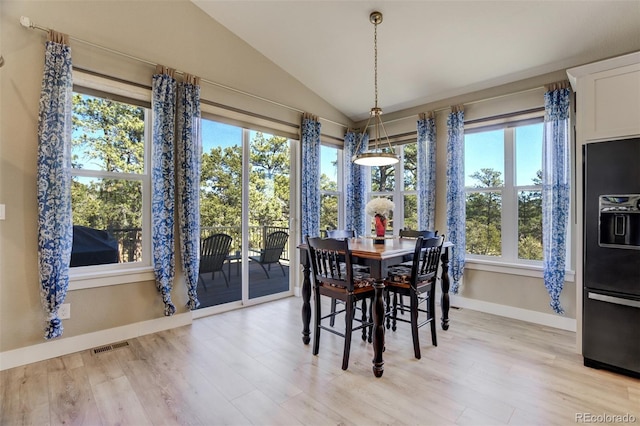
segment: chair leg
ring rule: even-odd
[[[280,266],[284,277],[286,277],[286,275],[283,265],[279,262],[278,261],[279,266]]]
[[[391,314],[390,295],[390,291],[387,289],[385,289],[385,301],[386,305],[385,309],[386,323],[386,329],[390,329],[391,319]]]
[[[207,288],[205,282],[202,278],[200,274],[198,276],[198,280],[202,285],[206,292],[207,291],[209,290]]]
[[[396,318],[398,313],[398,295],[395,291],[393,297],[393,308],[392,313],[393,311],[392,318],[392,331],[396,332],[397,328],[397,322]]]
[[[267,279],[271,279],[270,278],[269,274],[267,270],[262,263],[258,263],[261,267],[265,273],[267,277]]]
[[[228,289],[229,286],[229,282],[227,276],[224,271],[223,269],[219,270],[221,271],[225,280],[225,282]]]
[[[345,323],[345,341],[344,345],[343,358],[342,369],[347,371],[348,367],[350,348],[353,328],[354,306],[354,302],[352,299],[348,299],[345,303],[346,308]]]
[[[335,298],[332,298],[331,303],[331,312],[332,316],[330,318],[330,326],[333,327],[334,327],[335,323],[335,316],[337,301]]]
[[[429,294],[429,298],[427,306],[428,306],[428,314],[431,321],[430,322],[432,340],[432,344],[437,347],[437,340],[435,314],[435,304],[434,291],[432,290]]]
[[[313,355],[317,355],[319,353],[320,327],[321,315],[321,311],[320,294],[318,290],[314,288],[314,314],[315,312],[314,319],[314,332]]]
[[[417,294],[412,290],[410,296],[410,304],[411,326],[415,358],[420,359],[421,357],[419,340],[418,331],[418,301]]]

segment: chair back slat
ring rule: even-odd
[[[219,233],[210,236],[202,240],[201,246],[200,269],[200,273],[213,272],[221,270],[229,253],[232,240],[232,237],[226,234]]]
[[[427,238],[418,237],[414,254],[412,268],[412,284],[415,285],[420,281],[424,281],[434,279],[437,275],[442,246],[444,242],[444,236],[437,236],[439,237]]]
[[[264,248],[261,254],[261,263],[273,263],[278,262],[281,256],[289,237],[288,233],[281,231],[276,231],[271,233],[266,236]]]
[[[436,237],[439,231],[423,230],[413,230],[404,228],[406,229],[400,229],[399,234],[399,238],[414,238],[423,237],[424,239]]]
[[[331,230],[327,229],[326,234],[327,238],[340,239],[349,238],[353,238],[356,236],[354,230],[340,229],[335,229]]]
[[[353,291],[353,279],[351,259],[351,252],[349,248],[347,239],[317,238],[313,238],[307,237],[308,251],[314,279],[316,285],[327,284]],[[341,267],[342,259],[344,259],[345,267],[343,271]]]

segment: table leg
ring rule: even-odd
[[[373,372],[376,377],[380,377],[383,375],[384,367],[383,354],[385,342],[384,341],[385,336],[384,319],[385,315],[384,300],[384,284],[381,282],[376,282],[374,285],[375,292],[374,297],[372,313],[373,317],[373,346],[374,350],[373,367]]]
[[[449,318],[450,300],[449,293],[450,283],[448,271],[449,265],[449,247],[445,247],[443,252],[441,256],[442,265],[441,284],[442,295],[441,296],[441,305],[442,315],[441,326],[443,330],[448,330],[449,326]]]
[[[302,250],[301,255],[305,258],[302,260],[303,272],[302,297],[303,301],[302,308],[302,321],[303,323],[302,338],[304,345],[309,344],[310,340],[310,327],[311,311],[310,302],[311,292],[310,269],[310,263],[309,263],[306,250]]]

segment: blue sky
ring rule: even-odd
[[[501,172],[504,178],[504,163],[502,130],[488,132],[476,133],[470,133],[465,136],[467,141],[465,156],[465,185],[473,186],[473,180],[468,176],[481,168],[492,168]],[[515,149],[516,153],[516,185],[530,185],[542,163],[542,133],[543,125],[537,124],[519,127],[516,133]],[[242,128],[221,123],[202,119],[203,152],[209,152],[214,145],[225,147],[242,144]],[[331,177],[337,179],[335,167],[331,164],[336,159],[334,150],[328,147],[323,146],[321,150],[321,171]]]

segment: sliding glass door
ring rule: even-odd
[[[201,187],[201,270],[198,293],[202,308],[289,292],[289,237],[290,193],[290,139],[206,119],[202,119],[203,149]]]
[[[289,290],[289,241],[290,193],[290,142],[288,138],[248,130],[250,161],[248,205],[248,240],[249,260],[247,264],[249,283],[249,298],[255,298]]]

